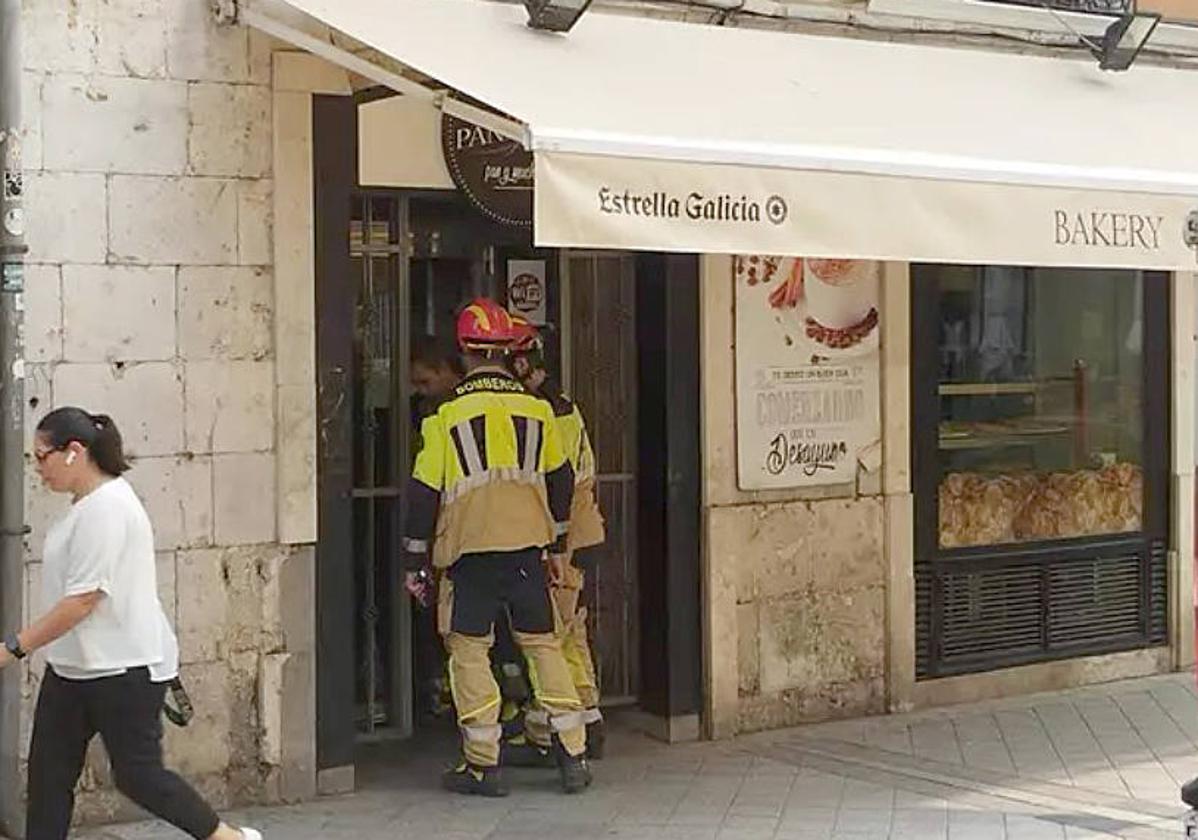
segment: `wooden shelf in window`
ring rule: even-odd
[[[990,396],[1032,394],[1036,393],[1041,387],[1041,383],[1033,382],[1009,382],[1007,383],[956,383],[940,384],[939,389],[940,396]]]
[[[939,437],[939,447],[940,451],[954,451],[1034,445],[1045,438],[1071,433],[1072,429],[1048,429],[1041,431],[1028,431],[1020,433],[995,434],[981,434],[964,437]]]

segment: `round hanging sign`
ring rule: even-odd
[[[442,118],[442,143],[444,158],[454,183],[477,209],[491,219],[509,225],[531,228],[534,184],[533,155],[518,142],[491,130],[443,113]]]

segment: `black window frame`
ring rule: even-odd
[[[1059,540],[943,549],[939,543],[939,463],[940,373],[938,363],[940,294],[934,274],[921,272],[930,266],[911,264],[911,447],[915,521],[914,554],[917,681],[1070,658],[1168,645],[1168,554],[1170,533],[1171,365],[1170,274],[1142,271],[1143,316],[1143,527],[1140,532]],[[1138,563],[1138,620],[1136,630],[1115,635],[1101,633],[1103,616],[1093,617],[1093,639],[1061,641],[1053,636],[1063,619],[1054,610],[1057,582],[1108,567],[1134,557]],[[961,619],[960,609],[947,602],[956,586],[993,585],[1004,575],[1038,591],[1039,611],[1020,605],[1031,625],[1028,633],[982,643],[974,651],[945,633],[953,618]],[[985,633],[1000,634],[1004,628],[979,625],[970,628],[981,640]],[[947,614],[946,606],[959,610],[953,615]],[[980,272],[985,266],[968,266]]]

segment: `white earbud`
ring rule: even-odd
[[[73,464],[76,458],[76,453],[73,451],[69,451],[65,458],[65,462],[68,466]]]

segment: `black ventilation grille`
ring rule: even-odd
[[[917,675],[922,678],[989,670],[999,667],[1164,644],[1167,640],[1167,572],[1164,542],[1130,538],[1100,542],[1014,547],[1003,551],[967,550],[916,565]]]
[[[1151,583],[1150,595],[1151,601],[1149,619],[1149,642],[1154,645],[1163,645],[1168,643],[1168,567],[1166,543],[1162,540],[1151,542],[1150,577]]]

